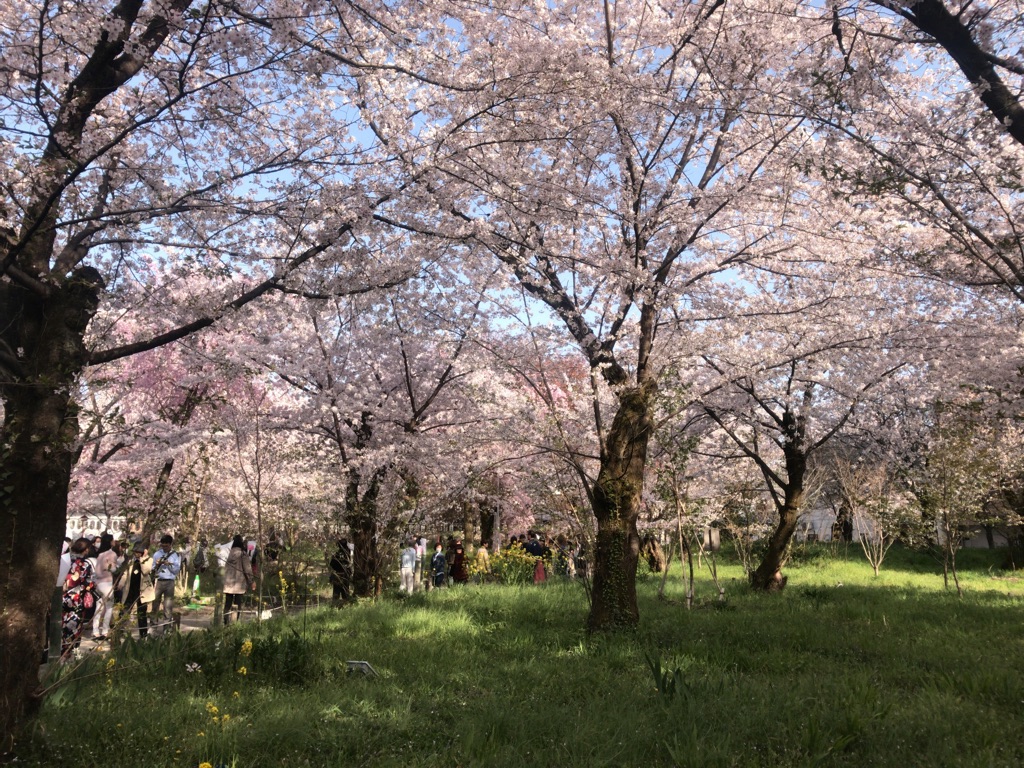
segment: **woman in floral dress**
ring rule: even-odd
[[[86,618],[86,609],[95,607],[95,584],[93,576],[93,569],[87,558],[91,547],[89,539],[79,538],[70,546],[71,566],[63,586],[63,611],[61,656],[65,657],[79,645]]]

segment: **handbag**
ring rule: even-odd
[[[83,622],[87,623],[92,620],[95,614],[96,606],[96,597],[94,591],[90,588],[86,588],[82,594],[82,609],[81,613]]]

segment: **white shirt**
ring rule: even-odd
[[[415,547],[408,547],[401,551],[401,568],[404,569],[410,570],[414,569],[417,561],[417,555]]]

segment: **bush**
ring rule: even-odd
[[[511,585],[532,583],[537,559],[518,546],[501,549],[498,553],[491,556],[490,561],[491,572],[494,580],[500,583]]]
[[[532,584],[538,558],[518,546],[502,549],[496,554],[491,556],[490,563],[491,572],[489,581],[510,585]],[[556,555],[553,551],[543,558],[547,578],[551,577],[556,573],[555,566]]]

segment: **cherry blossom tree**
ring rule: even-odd
[[[531,298],[556,317],[606,393],[597,400],[611,404],[596,412],[599,466],[591,503],[597,526],[593,602],[587,626],[596,631],[637,625],[635,580],[639,541],[636,528],[659,375],[658,332],[667,312],[701,299],[718,288],[713,276],[759,254],[769,217],[754,221],[780,189],[769,180],[774,170],[790,167],[801,139],[801,117],[787,109],[785,72],[795,65],[797,25],[787,16],[765,13],[754,3],[690,5],[670,8],[622,1],[598,9],[558,3],[536,8],[524,19],[515,3],[497,6],[484,21],[478,13],[453,6],[469,66],[492,73],[491,89],[476,94],[473,114],[457,116],[474,124],[459,139],[476,144],[459,153],[459,163],[440,167],[454,214],[449,236],[467,242],[501,262]],[[735,225],[740,209],[752,218],[749,227]]]
[[[814,487],[815,455],[833,439],[852,429],[870,429],[882,415],[905,407],[904,391],[924,404],[938,389],[925,375],[931,366],[947,363],[951,372],[993,340],[976,329],[969,347],[951,295],[922,283],[890,281],[873,270],[852,270],[848,253],[837,265],[806,262],[798,269],[792,264],[787,275],[758,278],[759,293],[748,286],[744,312],[733,313],[739,325],[727,345],[722,340],[702,358],[717,377],[704,383],[700,406],[724,438],[759,468],[778,515],[761,562],[750,577],[755,589],[779,589],[786,583],[782,571],[789,545]],[[960,379],[948,379],[943,384],[953,393]],[[915,314],[911,296],[927,311]],[[871,264],[868,252],[861,262]]]
[[[1004,487],[1015,472],[1019,454],[1017,430],[979,416],[975,409],[940,403],[927,414],[922,414],[930,423],[927,445],[913,464],[905,469],[905,480],[918,505],[923,519],[931,530],[929,538],[938,548],[941,555],[944,582],[948,590],[951,578],[959,596],[963,594],[957,569],[957,554],[964,542],[981,525],[992,522],[995,514],[992,501],[999,498]]]
[[[1024,110],[1019,89],[1015,90],[1006,82],[1007,78],[1024,76],[1024,63],[1020,46],[1022,41],[1019,4],[1008,0],[998,0],[981,4],[940,0],[916,0],[912,2],[885,2],[870,0],[864,6],[883,17],[895,17],[920,36],[905,35],[907,45],[939,45],[958,68],[988,112],[1015,142],[1024,146]],[[838,4],[832,5],[833,33],[847,63],[857,41],[850,33],[849,20],[856,17],[856,5],[845,8]],[[854,35],[862,31],[870,35],[872,31],[854,27]],[[844,46],[844,26],[847,42]]]
[[[274,290],[300,288],[311,265],[330,266],[310,276],[321,290],[341,290],[400,278],[401,267],[379,269],[366,223],[416,179],[374,136],[360,112],[373,82],[352,75],[392,59],[377,53],[390,28],[385,5],[370,14],[350,4],[122,0],[94,3],[17,0],[0,9],[0,161],[4,170],[0,207],[0,391],[5,412],[0,444],[3,475],[0,524],[0,582],[3,586],[0,673],[2,733],[10,735],[35,700],[37,652],[65,520],[68,487],[79,429],[76,382],[83,369],[164,345],[236,317],[245,305]],[[102,304],[116,324],[91,322]]]
[[[223,385],[211,364],[179,345],[167,350],[151,351],[94,369],[80,380],[79,391],[81,434],[73,471],[69,508],[85,511],[97,503],[120,507],[113,512],[126,515],[129,528],[147,538],[162,528],[195,534],[205,486],[211,471],[211,457],[208,449],[210,420],[222,396]],[[190,524],[179,519],[181,511],[193,510]]]
[[[848,516],[850,527],[873,571],[877,576],[888,552],[902,534],[916,524],[909,496],[901,485],[899,475],[892,466],[869,455],[860,455],[854,459],[836,454],[829,462],[828,472],[844,514]]]
[[[466,457],[457,444],[480,417],[466,386],[480,358],[476,339],[487,331],[478,300],[465,303],[462,294],[428,268],[418,278],[393,291],[343,299],[312,298],[289,304],[293,312],[289,330],[260,354],[264,365],[292,388],[301,405],[294,425],[316,449],[337,488],[333,530],[350,534],[354,546],[353,584],[356,595],[374,595],[381,590],[387,562],[381,545],[410,532],[406,513],[418,507],[418,498],[443,475],[451,487],[439,495],[450,500],[461,485],[453,466]]]
[[[924,0],[911,3],[863,2],[831,5],[833,48],[814,73],[814,84],[808,84],[808,115],[819,122],[827,143],[804,164],[811,176],[828,178],[836,193],[873,210],[887,246],[878,255],[887,263],[900,262],[908,273],[926,275],[975,288],[976,300],[998,303],[1008,298],[1019,303],[1024,272],[1024,243],[1020,227],[1024,205],[1020,182],[1024,169],[1024,109],[1012,80],[1024,74],[1024,35],[1018,3],[998,1],[980,4]]]

